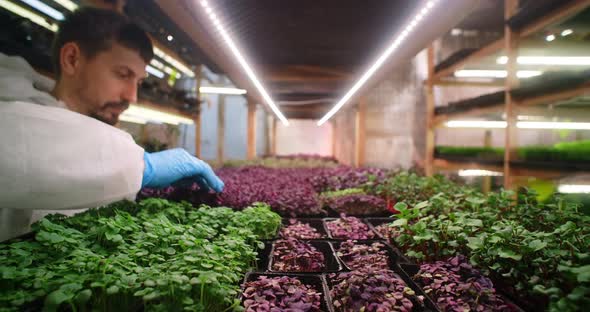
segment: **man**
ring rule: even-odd
[[[137,86],[146,75],[145,68],[153,56],[152,45],[145,32],[122,16],[107,10],[84,8],[72,13],[61,25],[54,42],[53,60],[56,71],[56,83],[39,75],[21,58],[0,55],[0,241],[28,232],[33,210],[58,210],[96,207],[126,198],[133,199],[141,187],[164,187],[182,179],[198,181],[218,192],[222,191],[224,184],[214,173],[209,165],[179,149],[150,154],[134,143],[130,135],[114,127],[121,113],[137,100]]]

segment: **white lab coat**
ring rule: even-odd
[[[36,73],[25,60],[19,57],[10,57],[0,53],[0,241],[20,235],[30,230],[29,224],[44,214],[35,211],[66,210],[95,207],[123,199],[134,199],[141,186],[143,171],[143,149],[135,143],[128,133],[89,117],[68,110],[63,102],[58,101],[48,93],[53,85],[53,81]]]

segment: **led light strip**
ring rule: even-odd
[[[40,1],[36,0],[19,0],[22,2],[26,4],[40,12],[56,20],[60,21],[64,19],[64,14],[59,11],[48,5]]]
[[[69,0],[52,0],[70,11],[75,11],[78,7],[79,6],[75,3]]]
[[[159,70],[162,71],[170,76],[175,75],[177,79],[180,79],[182,76],[178,70],[173,69],[170,67],[165,65],[161,62],[154,58],[150,61],[150,65]]]
[[[153,51],[154,49],[154,54],[164,60],[168,63],[176,68],[181,72],[190,77],[195,77],[195,75],[193,71],[179,61],[165,53],[165,52],[154,46]]]
[[[242,95],[247,93],[248,92],[244,89],[235,88],[223,87],[219,87],[203,86],[205,87],[200,87],[199,89],[201,93],[214,94],[218,94],[237,95]]]
[[[165,76],[163,72],[149,65],[146,66],[146,71],[150,74],[155,76],[161,79]]]
[[[414,17],[408,25],[404,29],[394,40],[392,43],[368,70],[363,75],[334,107],[324,116],[318,121],[317,125],[320,126],[332,117],[373,75],[383,64],[387,59],[400,45],[414,29],[418,24],[432,9],[439,0],[429,0],[426,4]]]
[[[590,57],[586,56],[522,56],[518,56],[517,59],[517,63],[523,65],[551,65],[574,66],[583,66],[590,65]],[[508,60],[508,56],[501,56],[496,59],[497,64],[506,64]]]
[[[30,20],[34,23],[47,29],[55,33],[58,29],[58,26],[56,24],[47,22],[46,19],[36,14],[13,3],[6,0],[0,0],[0,7],[1,7],[13,13],[22,17]]]
[[[575,194],[590,193],[590,185],[585,185],[567,184],[563,184],[565,185],[561,185],[557,188],[559,193],[568,194]]]
[[[504,175],[500,172],[491,171],[487,170],[475,169],[468,169],[464,170],[459,170],[458,175],[462,177],[466,177],[485,176],[502,176]]]
[[[164,112],[133,104],[131,104],[129,108],[121,115],[120,119],[126,121],[141,123],[140,121],[144,121],[143,123],[150,121],[172,124],[177,125],[181,123],[188,124],[194,124],[193,120],[188,118]]]
[[[590,123],[578,122],[551,122],[529,121],[518,121],[516,127],[522,129],[544,129],[567,130],[590,130]],[[467,120],[452,120],[445,123],[448,128],[491,128],[502,129],[507,127],[507,121],[495,121],[475,120],[471,121]]]
[[[282,122],[285,125],[289,125],[289,122],[276,105],[265,89],[248,63],[232,39],[223,27],[219,19],[209,4],[207,0],[201,0],[200,4],[207,14],[209,18],[221,35],[227,45],[242,67],[263,98],[276,115]]]

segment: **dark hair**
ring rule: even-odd
[[[137,51],[145,62],[148,64],[153,57],[153,47],[150,39],[146,33],[136,24],[132,22],[126,17],[113,11],[109,10],[86,7],[78,10],[70,14],[60,23],[58,31],[54,39],[52,50],[52,62],[58,78],[61,74],[60,57],[61,48],[68,42],[74,42],[78,44],[82,52],[85,56],[90,58],[94,57],[97,53],[110,49],[113,43],[118,43],[130,49]]]

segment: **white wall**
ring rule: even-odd
[[[329,122],[320,127],[316,125],[317,120],[289,119],[290,125],[286,126],[279,122],[277,124],[277,128],[276,151],[278,155],[303,154],[318,154],[326,156],[332,156],[332,126]]]

